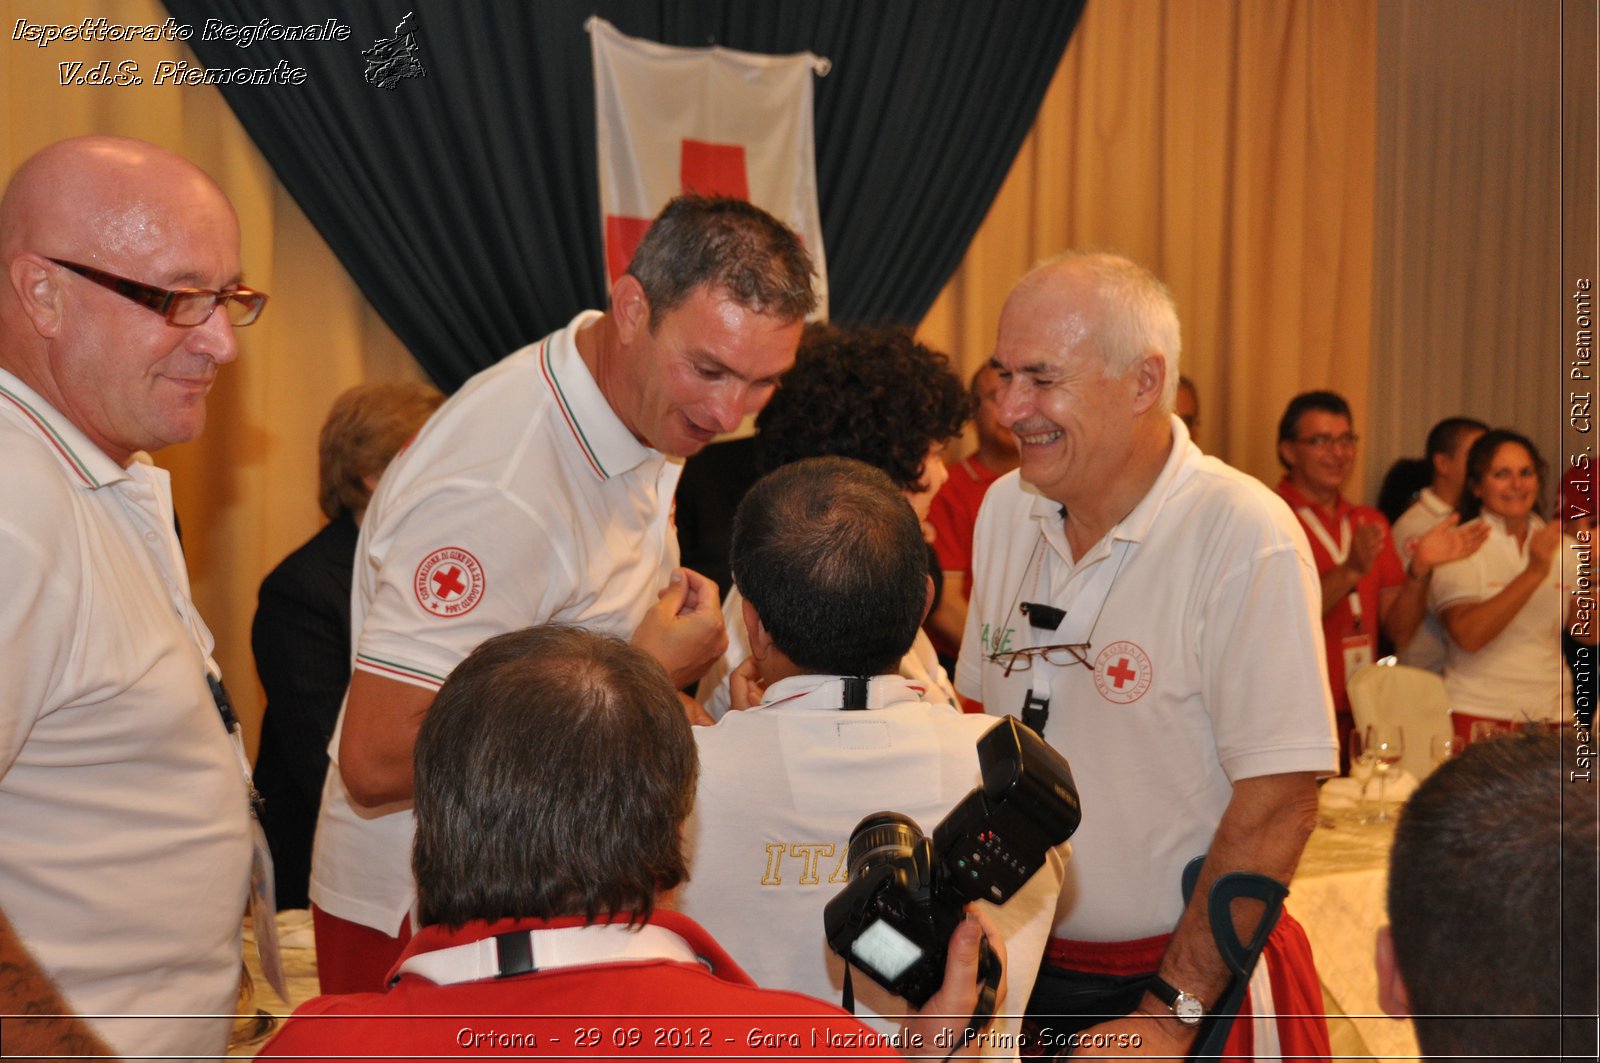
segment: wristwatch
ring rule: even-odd
[[[1177,988],[1157,975],[1152,978],[1150,990],[1155,996],[1167,1005],[1176,1019],[1186,1026],[1198,1026],[1205,1014],[1205,1004],[1200,998]]]

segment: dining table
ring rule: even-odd
[[[1411,1022],[1386,1015],[1379,1005],[1375,952],[1376,933],[1385,923],[1388,860],[1402,801],[1415,787],[1415,781],[1407,775],[1391,782],[1383,806],[1377,804],[1374,787],[1363,804],[1358,787],[1351,779],[1331,779],[1321,789],[1318,823],[1309,839],[1291,883],[1286,906],[1306,932],[1322,986],[1335,1059],[1415,1061],[1420,1054]],[[1386,819],[1374,823],[1381,806]]]

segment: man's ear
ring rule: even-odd
[[[1164,391],[1166,375],[1166,360],[1156,353],[1148,353],[1139,358],[1133,369],[1135,389],[1133,409],[1134,415],[1142,415],[1158,405]]]
[[[936,589],[931,573],[925,576],[925,601],[920,624],[925,623],[934,603]]]
[[[630,274],[624,273],[612,286],[610,312],[616,324],[619,340],[625,345],[630,344],[651,326],[651,310],[648,299],[639,281]]]
[[[1395,961],[1391,927],[1386,924],[1378,929],[1376,937],[1375,958],[1378,982],[1378,1003],[1386,1013],[1397,1018],[1409,1017],[1412,1013],[1409,996]]]
[[[43,259],[30,253],[21,253],[9,263],[8,279],[25,315],[39,335],[52,339],[60,332],[62,312],[62,296],[57,272]]]
[[[772,638],[762,622],[755,608],[748,599],[741,599],[742,613],[753,656],[759,662],[763,661],[771,654],[773,647]]]

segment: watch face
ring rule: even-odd
[[[1198,998],[1186,993],[1180,992],[1172,1007],[1176,1016],[1183,1022],[1190,1025],[1197,1024],[1204,1015],[1204,1008]]]

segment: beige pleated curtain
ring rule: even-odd
[[[969,369],[989,357],[1004,293],[1030,264],[1064,249],[1090,247],[1119,251],[1145,264],[1169,284],[1179,305],[1184,335],[1183,371],[1195,380],[1202,400],[1201,445],[1255,475],[1276,480],[1275,421],[1288,397],[1310,386],[1334,386],[1359,409],[1365,407],[1369,355],[1374,159],[1376,13],[1370,1],[1289,3],[1274,0],[1091,0],[1021,155],[960,268],[923,323],[922,337],[957,354]]]
[[[1076,245],[1120,250],[1148,264],[1173,287],[1185,325],[1184,371],[1197,380],[1203,404],[1202,445],[1255,475],[1275,480],[1274,425],[1285,400],[1306,387],[1333,386],[1356,405],[1360,432],[1368,404],[1395,404],[1368,391],[1372,368],[1374,235],[1380,11],[1376,0],[1091,0],[1029,138],[966,259],[924,322],[920,333],[970,369],[988,357],[1003,296],[1019,274],[1039,258]],[[247,280],[274,299],[260,323],[240,333],[242,356],[220,376],[204,438],[157,455],[174,472],[196,597],[219,642],[218,656],[252,732],[261,706],[247,638],[259,580],[280,558],[316,530],[315,439],[322,416],[339,391],[362,380],[422,376],[273,176],[214,88],[60,86],[58,63],[133,60],[149,71],[162,59],[194,61],[182,44],[33,45],[8,39],[17,19],[67,23],[98,15],[129,23],[161,22],[167,13],[156,1],[0,0],[0,173],[53,139],[87,131],[141,136],[189,155],[217,178],[240,209]],[[1438,8],[1426,0],[1408,1],[1407,10]]]

